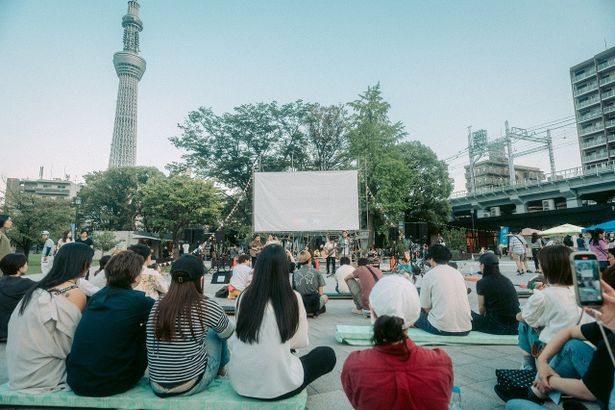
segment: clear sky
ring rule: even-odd
[[[168,142],[189,111],[207,105],[220,114],[244,103],[275,100],[285,102],[300,99],[329,105],[351,101],[368,86],[380,81],[386,99],[392,106],[391,117],[404,123],[411,139],[417,139],[430,146],[443,159],[465,148],[467,126],[487,129],[491,138],[501,135],[506,119],[514,126],[526,128],[574,114],[568,68],[609,47],[615,46],[615,0],[421,1],[376,1],[344,0],[278,1],[199,0],[189,1],[140,0],[144,30],[141,35],[141,55],[147,60],[147,69],[139,87],[138,164],[162,167],[182,154]],[[37,177],[39,166],[45,166],[45,177],[69,175],[73,178],[107,166],[113,126],[118,81],[112,63],[113,53],[122,49],[121,19],[127,8],[126,0],[0,0],[0,140],[2,147],[0,177]],[[580,165],[575,127],[555,131],[557,169]],[[456,189],[463,189],[463,159],[451,163],[451,174],[458,177]],[[547,168],[546,154],[518,161]]]

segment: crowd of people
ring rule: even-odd
[[[279,400],[295,396],[316,379],[332,371],[337,361],[332,348],[320,345],[300,357],[295,350],[309,347],[307,314],[317,316],[326,313],[325,274],[314,268],[312,254],[304,249],[295,257],[274,239],[258,248],[257,254],[240,254],[228,287],[228,298],[237,301],[234,323],[215,300],[203,294],[204,263],[200,258],[186,253],[174,261],[168,274],[152,267],[151,250],[142,244],[100,260],[98,268],[91,267],[93,250],[87,244],[70,242],[68,235],[55,254],[49,272],[37,283],[23,276],[29,269],[25,256],[9,253],[0,260],[0,339],[5,341],[10,389],[37,393],[71,388],[77,395],[101,397],[122,393],[133,387],[147,373],[152,391],[161,398],[203,392],[216,377],[227,377],[238,395],[263,400]],[[399,269],[387,275],[366,258],[359,258],[354,266],[349,256],[341,256],[338,268],[331,262],[338,292],[352,295],[354,313],[372,317],[374,348],[352,353],[343,364],[341,382],[350,402],[357,409],[385,408],[446,409],[449,405],[454,380],[452,360],[444,350],[416,347],[406,331],[412,326],[436,335],[466,337],[472,330],[499,335],[518,335],[523,369],[536,372],[535,382],[524,389],[494,386],[509,409],[531,408],[548,399],[559,402],[563,396],[592,401],[606,407],[613,390],[613,358],[610,345],[615,346],[615,337],[608,331],[604,341],[596,311],[582,310],[575,301],[568,245],[541,243],[534,254],[544,279],[521,308],[514,284],[500,272],[500,257],[489,251],[479,257],[480,280],[476,284],[477,311],[471,311],[465,278],[451,262],[451,251],[442,244],[431,245],[425,257],[431,267],[416,287],[410,274]],[[603,299],[601,323],[615,330],[615,265],[602,270]],[[587,249],[609,249],[599,233]],[[331,243],[327,255],[339,250]]]

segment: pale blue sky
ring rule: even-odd
[[[243,103],[277,100],[281,103],[298,99],[330,104],[351,101],[367,87],[380,80],[385,97],[392,107],[391,118],[405,123],[411,139],[419,139],[444,159],[466,147],[466,127],[486,128],[492,137],[499,136],[507,118],[513,126],[528,127],[574,114],[568,67],[589,58],[615,43],[615,2],[611,0],[547,1],[358,1],[314,0],[310,1],[142,0],[141,54],[149,65],[139,88],[138,164],[162,167],[181,155],[167,140],[178,132],[176,126],[190,110],[206,105],[221,113]],[[0,176],[35,177],[43,164],[46,176],[78,175],[107,167],[118,83],[111,56],[122,47],[121,19],[127,8],[125,0],[86,1],[0,0],[0,138],[4,155],[0,163]],[[556,165],[558,169],[579,165],[579,156],[574,127],[556,131]],[[546,155],[527,158],[518,162],[547,166]],[[452,164],[451,174],[461,175],[461,161]]]

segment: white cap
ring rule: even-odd
[[[49,235],[49,231],[45,230],[41,232],[41,235]]]
[[[379,280],[372,289],[369,298],[370,305],[375,314],[380,317],[385,315],[398,317],[404,320],[404,329],[412,326],[419,318],[421,309],[419,296],[416,287],[407,279],[399,275],[388,275]]]

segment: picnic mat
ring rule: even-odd
[[[7,405],[58,407],[105,408],[114,408],[123,410],[134,409],[191,410],[204,409],[208,410],[229,409],[245,410],[258,409],[304,409],[307,401],[307,394],[306,389],[298,395],[282,401],[263,401],[241,397],[235,393],[228,379],[217,379],[204,391],[193,396],[160,398],[153,393],[146,379],[143,379],[132,389],[124,393],[108,397],[86,397],[78,396],[69,391],[63,391],[39,394],[28,394],[9,390],[7,383],[0,386],[0,405]]]
[[[414,343],[421,346],[452,345],[517,345],[519,338],[515,335],[494,335],[473,331],[468,336],[444,336],[434,335],[417,328],[408,328],[408,334]],[[357,346],[368,346],[372,345],[371,339],[373,334],[373,327],[363,325],[359,326],[341,325],[337,325],[335,337],[338,343],[344,343]]]
[[[332,292],[330,293],[325,293],[326,297],[327,295],[329,299],[352,299],[352,294],[350,293],[342,293]]]

